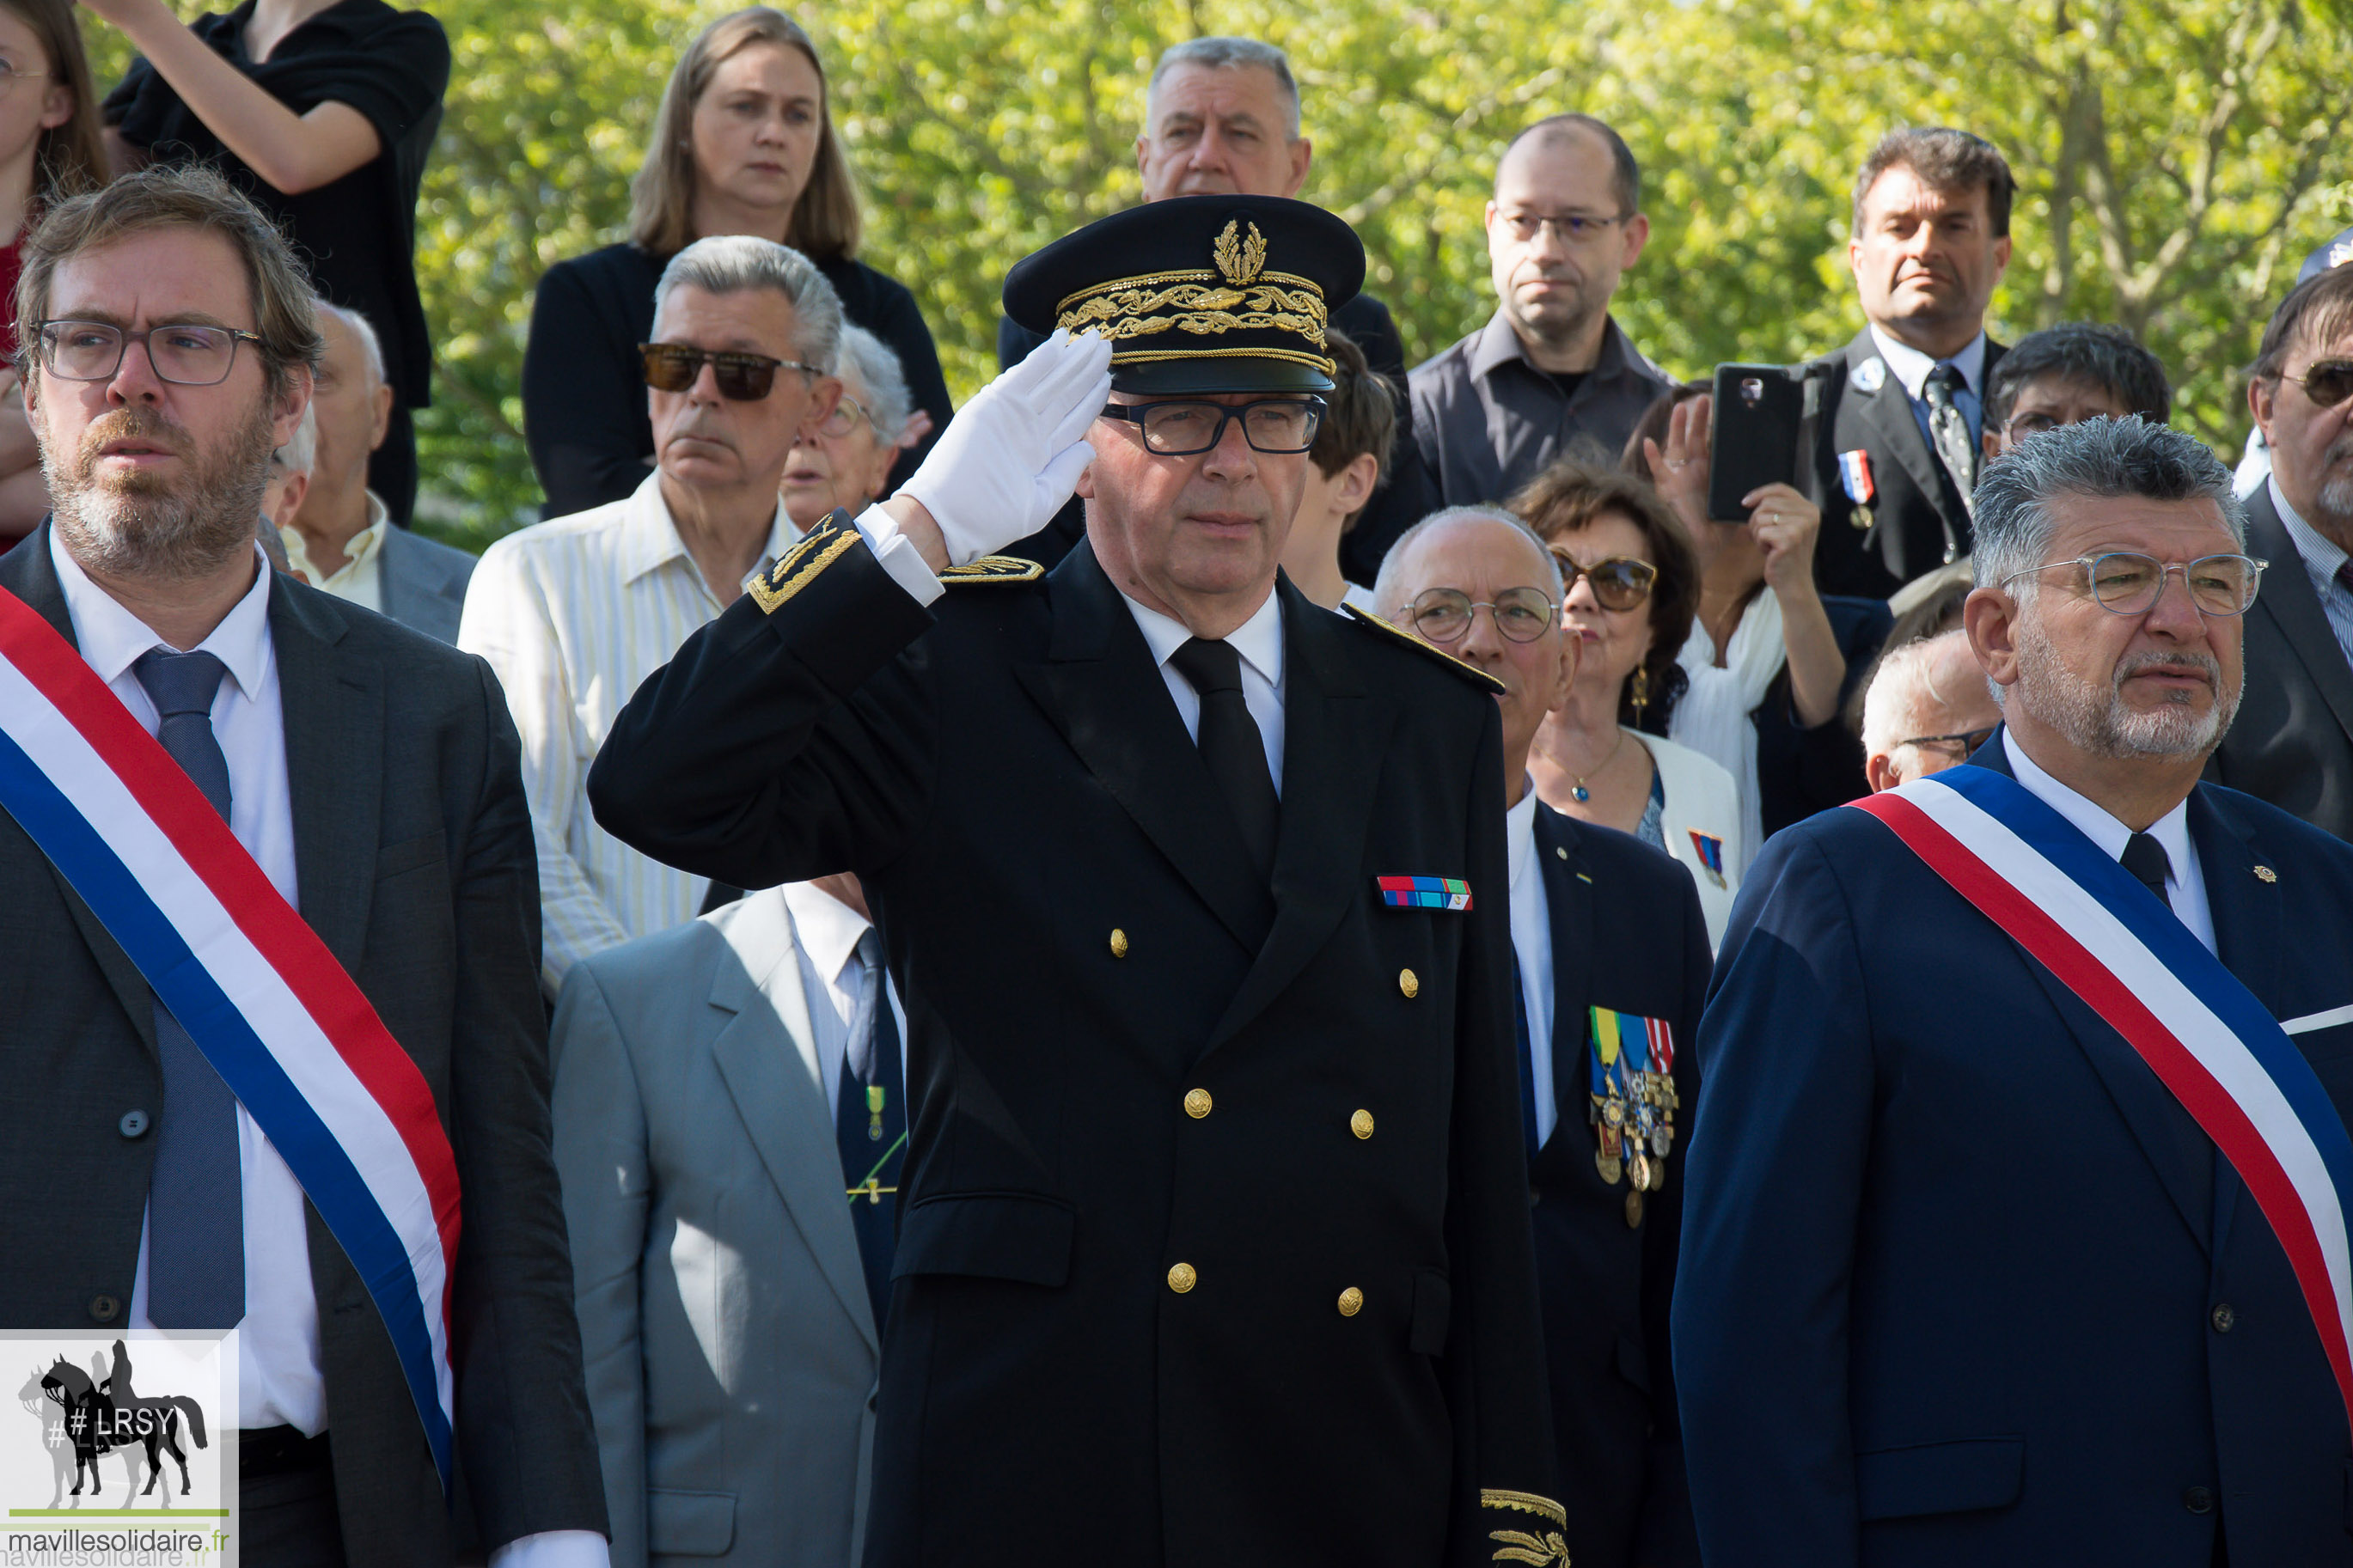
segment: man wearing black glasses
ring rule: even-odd
[[[2247,626],[2248,696],[2238,721],[2213,761],[2212,776],[2279,805],[2343,838],[2353,839],[2353,565],[2347,552],[2353,549],[2353,267],[2321,269],[2287,296],[2267,326],[2248,389],[2251,410],[2273,454],[2271,477],[2246,498],[2250,551],[2276,563]]]
[[[1862,733],[1865,756],[1865,775],[1873,792],[1891,789],[1966,762],[1990,735],[2001,718],[1963,630],[1957,629],[1894,648],[1874,666],[1863,702]]]
[[[654,466],[629,498],[522,530],[499,540],[486,552],[467,592],[458,646],[486,658],[499,675],[523,740],[523,771],[537,835],[544,934],[543,984],[552,997],[578,960],[691,920],[704,904],[710,882],[654,862],[600,831],[587,815],[585,771],[621,700],[800,537],[780,500],[780,482],[795,443],[833,411],[841,385],[832,374],[842,322],[838,295],[821,272],[796,250],[738,235],[697,241],[670,260],[659,281],[651,339],[639,351],[654,439]]]
[[[591,774],[589,795],[606,828],[665,861],[752,886],[851,870],[867,894],[906,1014],[912,1110],[875,1435],[869,1564],[1077,1559],[1128,1563],[1485,1563],[1502,1540],[1531,1564],[1561,1559],[1514,1061],[1499,722],[1491,680],[1382,625],[1319,609],[1278,574],[1331,376],[1323,329],[1363,278],[1363,248],[1340,219],[1281,197],[1176,197],[1102,220],[1026,259],[1008,278],[1008,314],[1048,340],[962,409],[905,489],[879,508],[820,523],[628,701]],[[1076,487],[1088,532],[1051,574],[992,552],[1039,528]]]
[[[2229,470],[2192,437],[2137,418],[2098,418],[2037,435],[1990,464],[1976,492],[1976,587],[1964,612],[1975,663],[2000,691],[2003,725],[1968,762],[1784,829],[1749,872],[1723,948],[1698,1044],[1704,1076],[1689,1155],[1673,1357],[1699,1538],[1709,1563],[1835,1568],[1984,1563],[2301,1563],[2343,1560],[2349,1440],[2342,1252],[2353,1091],[2353,849],[2274,806],[2199,777],[2240,703],[2244,616],[2287,574],[2249,555]]]

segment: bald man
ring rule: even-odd
[[[1964,631],[1958,629],[1890,650],[1873,671],[1864,701],[1862,733],[1866,753],[1865,772],[1873,792],[1886,791],[1963,763],[2000,723],[2000,713]]]
[[[1414,437],[1447,504],[1464,504],[1506,497],[1556,459],[1567,456],[1613,467],[1646,407],[1672,384],[1636,349],[1610,317],[1609,306],[1625,270],[1636,264],[1648,239],[1638,163],[1622,138],[1604,121],[1584,114],[1560,114],[1537,121],[1514,139],[1500,161],[1484,225],[1498,308],[1487,324],[1412,371],[1409,380]]]

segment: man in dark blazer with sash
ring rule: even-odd
[[[1964,766],[1786,830],[1749,874],[1722,952],[1699,1046],[1703,1083],[1674,1324],[1676,1374],[1699,1533],[1710,1566],[2116,1562],[2167,1568],[2350,1563],[2348,1413],[2284,1244],[2235,1163],[2123,1030],[2078,992],[2084,966],[2018,916],[1998,922],[1880,816],[1890,800],[1936,803],[1968,786],[2055,835],[2049,842],[2104,880],[2097,895],[2175,945],[2162,965],[2145,944],[2111,972],[2132,996],[2157,997],[2171,984],[2240,996],[2312,1089],[2318,1127],[2353,1104],[2353,850],[2273,806],[2198,778],[2241,693],[2240,615],[2255,590],[2226,469],[2190,437],[2135,419],[2100,418],[2038,436],[1993,463],[1978,489],[1977,569],[1966,625],[1979,663],[2001,691],[2005,727]],[[2041,910],[2028,883],[2000,881]]]
[[[223,813],[240,843],[413,1060],[455,1154],[460,1214],[449,1299],[456,1492],[447,1497],[387,1327],[359,1273],[271,1142],[85,900],[14,816],[0,809],[0,1098],[17,1115],[0,1148],[0,1204],[14,1261],[0,1276],[0,1327],[33,1330],[239,1329],[238,1405],[216,1418],[239,1427],[240,1546],[248,1563],[445,1568],[460,1555],[527,1568],[603,1564],[605,1514],[585,1396],[561,1204],[551,1158],[533,855],[512,726],[487,665],[269,570],[253,536],[268,455],[298,424],[321,347],[306,280],[286,243],[251,205],[206,171],[148,171],[55,207],[26,242],[22,290],[26,398],[51,479],[53,518],[0,562],[0,586],[49,623]],[[166,675],[194,660],[208,683],[192,699]]]
[[[1636,837],[1568,816],[1536,797],[1525,769],[1528,749],[1546,712],[1567,700],[1579,646],[1561,626],[1559,572],[1542,542],[1515,519],[1466,507],[1440,513],[1404,534],[1385,563],[1377,593],[1384,617],[1502,682],[1506,848],[1521,1015],[1523,1121],[1554,1426],[1570,1559],[1581,1568],[1696,1568],[1699,1560],[1685,1483],[1667,1332],[1683,1201],[1676,1139],[1688,1133],[1698,1085],[1692,1052],[1712,963],[1705,924],[1689,871]],[[1472,608],[1501,604],[1510,628]],[[1552,606],[1533,636],[1536,605]]]
[[[1514,1079],[1497,713],[1486,679],[1379,625],[1320,611],[1277,575],[1330,363],[1318,352],[1324,311],[1356,290],[1362,247],[1330,214],[1276,197],[1178,197],[1100,221],[1027,259],[1008,278],[1008,313],[1051,338],[963,408],[904,492],[856,521],[836,513],[680,651],[627,705],[590,774],[589,800],[607,830],[659,858],[745,886],[853,870],[874,912],[908,1020],[912,1131],[882,1359],[867,1563],[1476,1563],[1562,1560]],[[1039,527],[1077,482],[1089,535],[1050,575],[987,552]]]
[[[2004,351],[1985,334],[1984,313],[2009,260],[2012,179],[2006,163],[1991,145],[1962,131],[1912,128],[1891,132],[1875,146],[1857,176],[1848,254],[1867,325],[1845,348],[1804,366],[1809,413],[1798,481],[1824,509],[1815,563],[1819,585],[1827,594],[1885,598],[1904,584],[1970,552],[1969,497],[1978,464],[1987,379]]]
[[[2353,268],[2333,268],[2317,272],[2284,299],[2267,327],[2249,386],[2250,405],[2273,458],[2270,475],[2246,500],[2249,552],[2272,563],[2262,597],[2246,616],[2247,696],[2237,721],[2210,765],[2210,776],[2286,809],[2343,839],[2353,840]]]

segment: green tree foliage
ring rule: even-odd
[[[2305,253],[2353,217],[2353,162],[2344,146],[2353,51],[2340,11],[2287,0],[1922,0],[1899,9],[1856,0],[1621,0],[1466,14],[1377,0],[1185,0],[1149,8],[1100,0],[848,0],[824,12],[797,11],[825,50],[839,118],[865,184],[871,226],[864,258],[913,288],[936,334],[953,390],[966,396],[993,373],[997,287],[1011,261],[1073,226],[1138,199],[1132,144],[1152,59],[1171,42],[1208,33],[1248,33],[1286,47],[1301,78],[1316,161],[1304,195],[1346,216],[1367,243],[1373,289],[1393,306],[1414,359],[1475,328],[1493,308],[1480,217],[1495,156],[1515,129],[1545,112],[1581,108],[1619,126],[1643,163],[1653,239],[1619,296],[1618,315],[1640,345],[1674,373],[1700,375],[1720,359],[1792,361],[1840,344],[1861,325],[1843,255],[1852,170],[1873,138],[1906,122],[1958,124],[2000,145],[2020,175],[2013,260],[1993,310],[2000,336],[2069,318],[2118,321],[2142,333],[2177,376],[2181,422],[2228,451],[2247,429],[2238,371]],[[449,535],[478,543],[534,516],[538,495],[521,441],[520,364],[533,283],[548,263],[621,237],[630,176],[677,50],[725,6],[657,0],[438,0],[457,66],[420,216],[417,261],[438,347],[435,406],[418,421],[429,508]],[[103,81],[121,68],[119,38],[90,23]]]

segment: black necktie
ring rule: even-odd
[[[237,1100],[217,1072],[159,998],[153,1015],[163,1080],[163,1099],[149,1199],[148,1321],[166,1329],[228,1329],[245,1316],[244,1258]],[[211,726],[210,709],[226,668],[210,653],[179,654],[158,648],[139,658],[133,671],[160,713],[158,740],[226,820],[230,813],[228,765]]]
[[[2120,864],[2139,880],[2160,902],[2170,909],[2166,886],[2170,868],[2168,856],[2161,844],[2148,833],[2135,832],[2131,836],[2120,858]]]
[[[1969,432],[1968,421],[1957,405],[1955,395],[1967,385],[1957,367],[1948,363],[1936,366],[1924,386],[1924,399],[1930,406],[1930,431],[1939,458],[1954,481],[1967,510],[1973,516],[1978,450]]]
[[[867,1194],[850,1196],[850,1212],[878,1335],[885,1322],[895,1241],[896,1193],[903,1164],[907,1127],[899,1032],[888,995],[880,933],[870,928],[858,942],[857,953],[864,967],[858,1005],[849,1027],[837,1107],[837,1139],[847,1190],[867,1189]]]
[[[1197,742],[1210,773],[1226,798],[1244,842],[1262,877],[1271,877],[1275,853],[1280,808],[1261,732],[1247,706],[1240,683],[1239,653],[1226,641],[1192,638],[1178,648],[1169,660],[1198,691],[1201,703]]]

